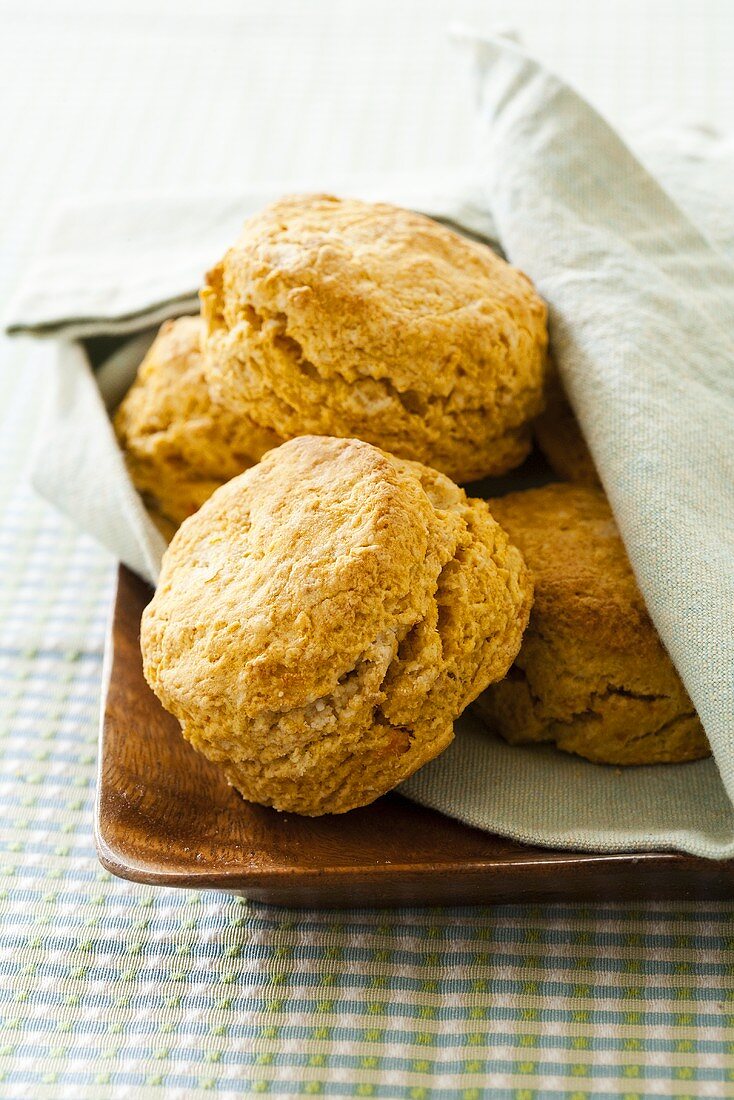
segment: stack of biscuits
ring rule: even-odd
[[[155,594],[142,619],[141,642],[146,679],[193,747],[215,762],[245,799],[305,815],[346,812],[386,793],[451,744],[455,720],[469,704],[508,743],[546,742],[600,764],[630,765],[695,760],[710,752],[701,724],[646,611],[588,450],[548,362],[547,309],[527,277],[484,246],[410,210],[323,195],[284,197],[247,222],[238,241],[209,273],[201,290],[201,314],[164,323],[113,421],[132,479],[169,543]],[[533,433],[558,479],[545,486],[483,499],[459,487],[519,468],[533,447]]]

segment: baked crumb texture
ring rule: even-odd
[[[520,652],[506,679],[484,692],[475,707],[489,725],[512,743],[547,742],[598,763],[625,765],[691,761],[710,754],[708,742],[693,706],[649,618],[606,498],[599,489],[556,484],[490,501],[490,510],[523,554],[535,581],[535,603]]]
[[[140,367],[134,382],[115,414],[114,426],[132,481],[141,494],[157,526],[168,540],[181,522],[199,508],[219,486],[254,463],[266,449],[278,445],[278,437],[243,417],[234,417],[212,400],[205,372],[202,348],[203,323],[200,317],[183,317],[164,323]]]
[[[489,685],[504,676],[518,652],[532,601],[532,585],[521,555],[492,517],[486,502],[470,499],[444,475],[413,462],[403,461],[359,440],[306,436],[270,451],[260,463],[219,489],[177,532],[164,558],[159,587],[142,620],[141,641],[146,678],[164,706],[179,719],[185,738],[220,766],[245,799],[308,815],[343,812],[376,799],[444,750],[453,738],[453,719]]]
[[[545,408],[536,420],[534,426],[537,444],[554,473],[561,479],[579,484],[601,488],[601,483],[591,453],[557,374],[551,371],[547,383]]]
[[[461,483],[507,471],[522,462],[530,447],[531,421],[541,411],[547,342],[546,308],[527,277],[484,246],[466,239],[428,218],[399,208],[321,195],[301,195],[281,199],[247,222],[239,241],[209,273],[201,297],[206,333],[208,376],[216,400],[285,439],[308,433],[364,439],[399,456],[429,464]]]

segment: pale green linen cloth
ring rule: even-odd
[[[596,850],[676,848],[719,858],[734,855],[734,811],[726,790],[733,794],[734,748],[731,743],[732,663],[732,425],[731,383],[734,281],[720,250],[730,243],[730,206],[721,171],[712,170],[710,192],[688,185],[694,174],[680,156],[660,157],[661,174],[689,211],[699,211],[712,245],[585,102],[511,43],[490,40],[474,43],[480,93],[479,189],[458,181],[427,191],[400,184],[341,188],[388,197],[445,218],[488,239],[497,234],[509,257],[532,276],[550,304],[554,351],[600,468],[648,604],[710,734],[716,759],[693,765],[618,771],[564,756],[548,748],[510,748],[470,718],[460,721],[454,746],[402,787],[408,796],[483,829],[548,846]],[[160,203],[137,201],[128,219],[121,204],[112,218],[105,204],[85,213],[86,245],[80,245],[68,216],[56,237],[58,255],[46,256],[10,311],[13,329],[69,336],[131,331],[192,304],[192,258],[179,271],[171,260],[184,254],[187,228],[191,226],[192,255],[201,270],[233,233],[235,219],[268,198],[265,192],[237,204],[223,198],[216,217],[211,200],[182,200],[163,217]],[[55,395],[45,439],[63,460],[36,464],[35,483],[43,492],[142,574],[154,579],[163,545],[126,476],[102,401],[113,405],[149,337],[142,336],[93,377],[81,345],[67,339],[58,346]],[[88,244],[106,224],[108,240],[146,241],[146,279],[127,280],[140,258],[132,245],[91,283],[88,275],[96,254]],[[67,278],[67,293],[54,305],[43,266],[56,283]]]
[[[714,761],[685,766],[617,771],[562,758],[550,750],[510,749],[471,729],[463,733],[449,754],[417,775],[405,788],[412,797],[479,826],[548,845],[603,848],[677,847],[714,857],[734,856],[734,463],[734,267],[636,159],[610,127],[575,92],[512,43],[489,39],[474,42],[479,88],[481,174],[500,240],[511,259],[530,275],[549,304],[552,341],[560,372],[588,439],[651,614],[702,719],[712,745]]]

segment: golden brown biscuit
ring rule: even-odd
[[[441,752],[452,741],[454,718],[492,681],[504,675],[516,655],[532,601],[532,586],[521,556],[491,516],[485,502],[471,500],[445,476],[417,464],[401,461],[361,441],[302,436],[267,454],[259,464],[228,483],[179,529],[164,557],[159,586],[142,619],[141,642],[146,678],[164,706],[180,720],[184,736],[203,754],[221,765],[229,781],[249,800],[309,815],[343,812],[376,799]]]
[[[546,391],[546,407],[534,424],[536,439],[539,447],[555,474],[562,479],[575,483],[601,488],[601,484],[593,459],[578,422],[564,392],[559,378],[554,372],[549,378]]]
[[[308,433],[361,438],[405,458],[421,461],[462,482],[505,472],[520,463],[529,451],[530,421],[541,409],[547,340],[546,308],[528,279],[485,246],[466,239],[426,217],[391,206],[317,195],[282,198],[248,221],[237,244],[210,273],[200,296],[206,321],[209,376],[217,399],[286,438]]]
[[[477,709],[491,726],[512,743],[550,741],[562,749],[601,763],[640,764],[694,760],[709,754],[709,746],[695,710],[649,618],[610,509],[602,492],[586,487],[556,484],[490,501],[492,513],[522,551],[535,580],[535,602],[522,648],[506,680],[490,688],[477,703]]]
[[[254,463],[265,450],[278,444],[278,438],[243,417],[237,419],[211,401],[205,373],[201,343],[203,327],[200,317],[183,317],[164,323],[141,365],[137,377],[115,415],[114,426],[132,480],[151,510],[154,520],[168,538],[174,526],[193,513],[222,484]]]

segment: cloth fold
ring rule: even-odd
[[[734,856],[734,447],[734,270],[732,266],[734,149],[702,132],[665,140],[638,134],[635,155],[583,99],[511,42],[486,38],[471,42],[479,95],[478,163],[475,181],[453,180],[430,191],[401,181],[328,181],[334,191],[389,199],[424,211],[484,239],[498,239],[510,260],[528,273],[550,305],[554,356],[595,458],[648,607],[706,727],[716,759],[692,765],[620,769],[604,768],[537,746],[510,748],[468,717],[459,722],[455,745],[401,788],[408,796],[483,829],[542,845],[604,851],[674,848],[717,858]],[[49,252],[32,270],[11,307],[8,328],[12,332],[63,337],[56,363],[57,384],[34,484],[143,575],[154,581],[163,544],[127,478],[106,413],[125,390],[148,341],[152,324],[193,307],[200,275],[235,236],[242,219],[284,188],[243,197],[162,198],[89,207],[83,217],[67,212],[49,239]],[[94,375],[77,340],[81,336],[142,333]],[[99,260],[99,238],[106,240],[105,262]]]

